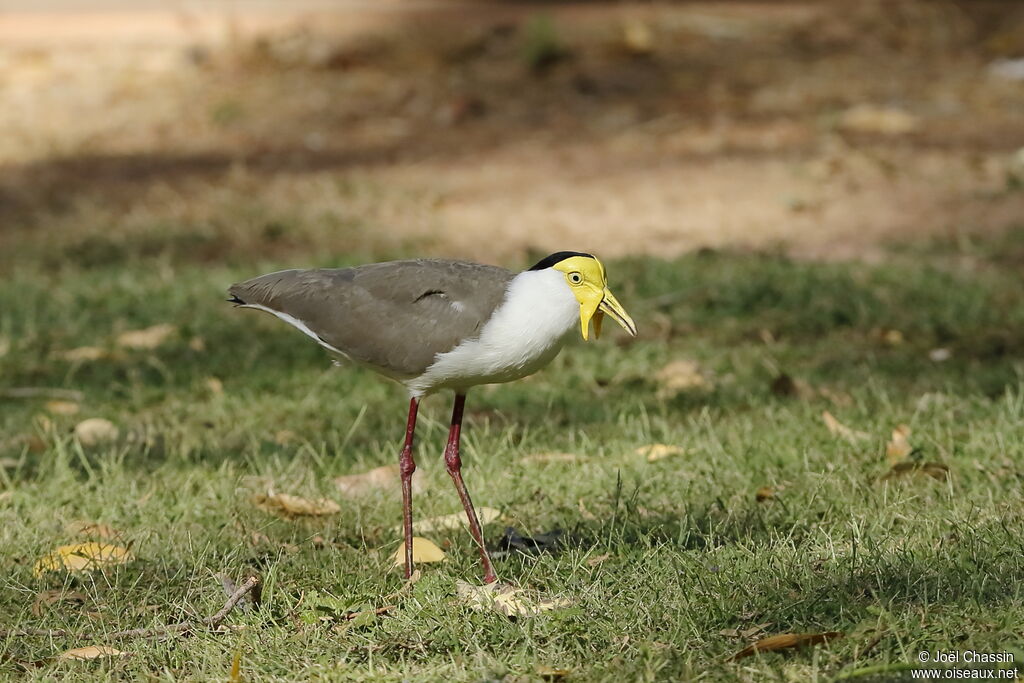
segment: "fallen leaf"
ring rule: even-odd
[[[609,552],[586,559],[586,565],[593,567],[597,566],[607,560],[612,556]]]
[[[781,397],[807,399],[815,397],[815,391],[810,384],[803,380],[792,377],[785,373],[783,373],[774,378],[770,386],[770,390],[773,395]]]
[[[878,134],[895,136],[910,133],[917,129],[919,122],[916,116],[899,109],[868,104],[860,104],[847,109],[840,115],[838,123],[840,128],[849,132]]]
[[[120,346],[137,350],[152,350],[164,343],[178,329],[173,325],[164,323],[138,330],[126,331],[117,336],[116,343]]]
[[[418,536],[414,536],[412,540],[413,544],[413,563],[427,563],[440,562],[445,558],[445,554],[438,546],[428,539]],[[405,558],[405,543],[403,542],[394,555],[394,564],[397,566],[404,566]]]
[[[202,337],[198,336],[193,336],[188,342],[188,347],[193,351],[198,352],[202,352],[206,350],[206,345],[205,341]]]
[[[65,526],[65,530],[68,534],[76,536],[91,538],[113,539],[121,536],[120,532],[108,525],[101,523],[97,523],[77,520],[70,522]]]
[[[904,424],[900,424],[893,430],[891,439],[886,445],[886,453],[889,464],[893,465],[906,459],[912,453],[913,449],[909,442],[908,438],[911,432],[910,428]]]
[[[880,480],[885,481],[913,475],[924,475],[940,481],[948,478],[949,474],[949,469],[945,464],[929,462],[903,461],[895,464]]]
[[[62,359],[72,362],[82,362],[100,360],[108,355],[107,351],[98,347],[87,346],[80,347],[63,352],[61,355]]]
[[[241,683],[243,679],[241,675],[241,664],[242,652],[240,646],[234,654],[229,676],[229,683]]]
[[[72,415],[76,414],[80,411],[80,407],[78,403],[70,401],[54,400],[45,403],[45,407],[50,413],[61,415]]]
[[[659,399],[670,399],[685,391],[696,389],[703,390],[710,390],[713,385],[697,363],[691,360],[682,359],[670,362],[655,373],[654,378],[660,386],[656,394]]]
[[[784,649],[817,645],[841,637],[842,632],[826,632],[822,633],[784,633],[771,636],[761,639],[731,656],[727,661],[733,661],[747,657],[757,653],[775,651]]]
[[[57,660],[89,660],[110,657],[119,657],[126,656],[127,653],[108,646],[87,646],[68,650],[58,655]]]
[[[34,567],[34,571],[37,576],[46,572],[63,570],[74,571],[88,571],[129,562],[135,558],[130,550],[123,547],[97,542],[81,543],[61,546],[37,561]]]
[[[265,495],[257,495],[252,498],[253,503],[262,509],[287,517],[304,516],[322,516],[340,512],[341,508],[334,500],[323,498],[312,500],[285,493],[269,493]]]
[[[638,19],[632,19],[625,22],[623,26],[623,44],[627,51],[636,55],[645,55],[651,53],[654,48],[654,37],[649,25]]]
[[[681,455],[686,452],[682,447],[675,445],[657,443],[638,447],[635,451],[636,455],[645,456],[647,461],[652,463],[665,458],[677,455]]]
[[[274,436],[274,442],[279,445],[284,446],[296,440],[297,436],[295,432],[291,430],[278,430]]]
[[[869,438],[869,434],[849,428],[838,421],[828,410],[822,412],[823,421],[831,434],[845,438],[852,441]]]
[[[761,486],[755,493],[755,498],[757,502],[763,502],[775,497],[775,490],[769,486]]]
[[[400,480],[400,469],[398,463],[375,468],[363,473],[347,475],[336,477],[334,481],[339,490],[347,496],[357,496],[365,494],[371,491],[386,488],[394,488]]]
[[[555,680],[565,678],[572,672],[568,669],[556,668],[544,665],[538,665],[535,670],[536,674],[543,679],[548,680]]]
[[[541,453],[531,454],[520,458],[520,463],[570,463],[586,461],[587,456],[563,452],[543,452]]]
[[[468,527],[468,521],[464,512],[460,512],[447,515],[430,518],[413,523],[413,530],[421,533],[432,532]],[[495,508],[485,507],[476,508],[479,523],[481,527],[493,522],[501,516],[501,512]],[[401,530],[401,526],[395,528]]]
[[[109,420],[102,418],[91,418],[78,423],[74,429],[74,436],[82,445],[89,446],[117,439],[119,432],[118,428]]]
[[[31,606],[31,611],[34,616],[39,617],[43,616],[44,608],[63,602],[83,604],[87,599],[86,595],[82,593],[74,591],[68,591],[65,589],[56,589],[43,591],[37,594]]]
[[[206,387],[210,393],[216,396],[224,394],[223,383],[219,378],[213,377],[209,377],[204,380]]]
[[[561,598],[551,599],[542,599],[530,596],[525,590],[497,582],[478,586],[459,581],[456,583],[457,596],[474,610],[492,610],[510,617],[539,615],[544,612],[569,606],[569,601]]]

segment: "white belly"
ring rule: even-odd
[[[579,324],[579,305],[560,272],[551,270],[521,272],[511,282],[505,299],[482,329],[479,337],[462,343],[452,350],[437,356],[434,363],[420,376],[405,382],[411,393],[418,396],[445,388],[464,390],[476,385],[511,381],[532,374],[549,363],[559,352],[569,331]]]

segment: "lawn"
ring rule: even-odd
[[[468,606],[456,593],[458,580],[480,584],[478,558],[464,529],[424,533],[448,554],[406,587],[391,559],[399,544],[400,498],[397,482],[356,493],[341,491],[333,480],[395,462],[404,424],[404,392],[364,371],[333,367],[318,347],[269,317],[224,303],[226,285],[259,272],[312,261],[205,266],[182,255],[56,266],[28,249],[0,290],[0,629],[65,629],[70,634],[0,636],[0,671],[4,677],[193,680],[225,679],[262,680],[793,680],[893,680],[925,650],[1008,651],[1024,659],[1022,465],[1024,298],[1019,275],[1024,232],[989,243],[938,243],[893,252],[876,264],[798,262],[773,254],[706,251],[671,261],[638,258],[608,263],[612,286],[642,330],[636,341],[609,327],[598,342],[573,341],[548,369],[526,381],[470,392],[464,448],[467,482],[478,504],[503,513],[484,530],[493,545],[508,526],[527,536],[562,529],[555,552],[508,554],[495,562],[500,579],[567,606],[518,619]],[[440,458],[450,400],[440,395],[424,401],[419,437],[416,512],[422,518],[461,510]],[[163,625],[214,614],[226,600],[221,573],[239,582],[253,574],[263,581],[260,604],[236,608],[217,631],[111,641],[77,635]],[[36,562],[59,545],[99,539],[131,549],[132,561],[87,571],[35,571]],[[254,504],[268,491],[336,501],[339,513],[287,519]],[[817,646],[729,659],[757,639],[784,632],[844,634]],[[95,416],[115,423],[118,437],[86,446],[72,434],[75,425]],[[127,654],[86,661],[56,659],[63,650],[95,644],[110,645]],[[122,332],[172,324],[150,349],[126,346]],[[25,386],[80,391],[69,397],[11,395]],[[639,449],[654,443],[678,447],[653,462]],[[317,264],[358,263],[358,255],[320,254]],[[909,429],[908,444],[886,444],[900,424]]]

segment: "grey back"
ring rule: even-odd
[[[288,270],[268,274],[231,286],[228,292],[242,304],[262,306],[299,320],[323,341],[357,362],[364,363],[394,378],[411,378],[422,374],[440,353],[447,352],[464,340],[474,338],[502,301],[513,273],[502,268],[460,261],[419,259],[380,263],[341,269]]]

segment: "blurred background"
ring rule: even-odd
[[[135,259],[196,262],[326,264],[342,255],[380,258],[409,253],[466,257],[515,265],[557,249],[591,250],[607,258],[633,254],[674,256],[705,247],[753,248],[822,259],[877,258],[881,250],[909,241],[977,239],[1020,226],[1024,205],[1024,4],[981,1],[542,3],[379,0],[374,2],[309,0],[162,1],[5,0],[0,15],[0,269],[28,259],[58,266],[112,266]]]

